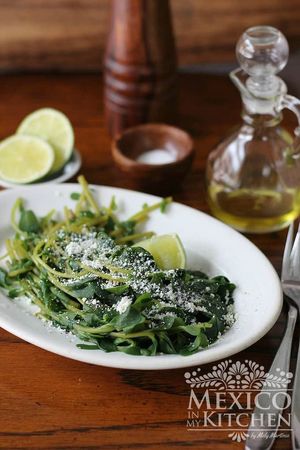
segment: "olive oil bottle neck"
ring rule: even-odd
[[[278,125],[282,120],[282,116],[281,112],[277,113],[276,115],[266,114],[250,114],[244,107],[241,115],[243,120],[246,124],[251,126],[254,127],[274,127]]]

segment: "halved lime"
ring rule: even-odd
[[[0,143],[0,177],[7,181],[15,183],[29,183],[37,180],[45,176],[50,171],[54,161],[54,150],[48,143],[40,138],[33,136],[14,135],[4,140]]]
[[[178,268],[185,268],[186,261],[186,257],[184,248],[180,239],[177,234],[168,234],[166,235],[154,236],[150,238],[137,243],[133,246],[137,247],[141,247],[148,251],[153,257],[157,265],[160,269],[167,270]]]
[[[17,130],[17,134],[37,136],[49,142],[53,147],[55,154],[55,158],[53,166],[51,170],[52,173],[61,169],[70,158],[74,147],[74,134],[72,126],[66,115],[59,111],[51,108],[44,108],[35,111],[24,118]]]

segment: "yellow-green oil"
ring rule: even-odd
[[[300,189],[288,189],[283,192],[279,192],[265,189],[242,189],[231,191],[224,189],[224,187],[213,183],[208,190],[208,200],[212,213],[219,219],[240,231],[254,233],[264,233],[282,229],[289,225],[299,214],[300,206]]]

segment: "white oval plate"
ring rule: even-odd
[[[73,153],[70,159],[60,171],[44,178],[42,181],[38,181],[30,184],[31,186],[42,185],[46,185],[58,183],[61,183],[70,179],[78,172],[81,166],[82,162],[81,156],[78,150],[74,149]],[[19,184],[9,182],[4,180],[0,178],[0,186],[6,188],[17,188],[23,186],[29,186],[30,185]]]
[[[134,356],[118,352],[106,353],[101,350],[83,350],[76,347],[77,339],[42,322],[32,314],[32,306],[19,300],[11,300],[0,292],[0,326],[19,337],[44,349],[72,359],[99,365],[128,369],[170,369],[204,364],[227,357],[248,347],[261,338],[273,325],[277,319],[282,307],[282,293],[279,279],[268,259],[249,241],[239,233],[208,215],[186,206],[174,202],[168,209],[167,213],[153,212],[146,228],[161,233],[179,233],[187,252],[189,267],[200,269],[212,275],[223,274],[229,277],[237,286],[234,297],[237,319],[233,327],[222,336],[220,340],[208,348],[190,356],[172,355],[146,356]],[[56,189],[51,186],[42,185],[11,190],[0,193],[0,207],[1,215],[0,236],[1,250],[3,250],[3,241],[12,233],[9,222],[11,208],[16,198],[21,197],[26,199],[26,205],[42,216],[53,208],[61,211],[64,205],[74,206],[74,202],[70,198],[70,193],[80,191],[77,184],[58,185]],[[109,204],[112,194],[116,196],[121,215],[125,218],[139,210],[144,203],[150,204],[157,201],[157,197],[133,191],[109,187],[99,187],[93,186],[94,192],[101,204]]]

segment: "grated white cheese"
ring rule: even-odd
[[[121,299],[114,307],[120,314],[124,313],[131,304],[132,303],[132,299],[128,296],[125,296],[121,298]]]
[[[66,249],[65,250],[68,256],[72,256],[77,255],[81,253],[81,247],[79,243],[74,242],[70,242],[66,247]]]
[[[77,241],[71,241],[66,247],[66,252],[68,256],[72,256],[82,254],[85,258],[90,255],[93,251],[97,249],[98,245],[97,244],[97,240],[95,239],[87,239],[76,242]]]
[[[226,324],[229,329],[235,322],[237,318],[237,313],[234,312],[234,306],[233,304],[229,304],[227,308],[227,314],[224,315],[223,318]]]
[[[207,297],[214,299],[215,295],[209,286],[205,286],[205,293],[203,293],[203,297],[197,292],[187,288],[176,278],[177,274],[174,270],[165,271],[167,278],[170,282],[166,284],[156,283],[152,280],[151,274],[155,275],[156,269],[151,260],[146,258],[143,252],[137,252],[134,260],[128,260],[117,257],[114,258],[113,264],[123,269],[129,269],[132,275],[128,278],[124,277],[124,273],[116,271],[113,275],[119,278],[124,278],[124,282],[138,295],[145,293],[149,293],[152,297],[159,301],[159,308],[154,303],[145,313],[147,318],[154,321],[161,320],[165,317],[173,315],[173,311],[167,311],[168,308],[180,307],[187,314],[208,313],[210,309],[210,302]],[[77,259],[85,266],[98,270],[106,270],[106,264],[111,263],[110,256],[115,252],[118,247],[110,241],[101,238],[96,232],[92,232],[87,229],[83,234],[72,233],[69,237],[69,241],[65,247],[65,251],[68,256]],[[112,307],[121,314],[127,310],[133,301],[129,296],[124,296]],[[227,326],[231,326],[235,320],[234,310],[229,307],[224,319]],[[99,287],[106,289],[111,287],[118,286],[119,282],[107,280],[99,280]],[[101,302],[96,299],[90,299],[86,302],[92,306],[96,307],[101,306]],[[72,285],[74,280],[64,280],[63,283],[67,285]],[[226,293],[226,304],[230,299],[230,292]],[[160,308],[167,308],[162,312]],[[220,305],[215,307],[220,310]],[[64,238],[63,233],[59,237]],[[87,279],[87,274],[83,278]]]

